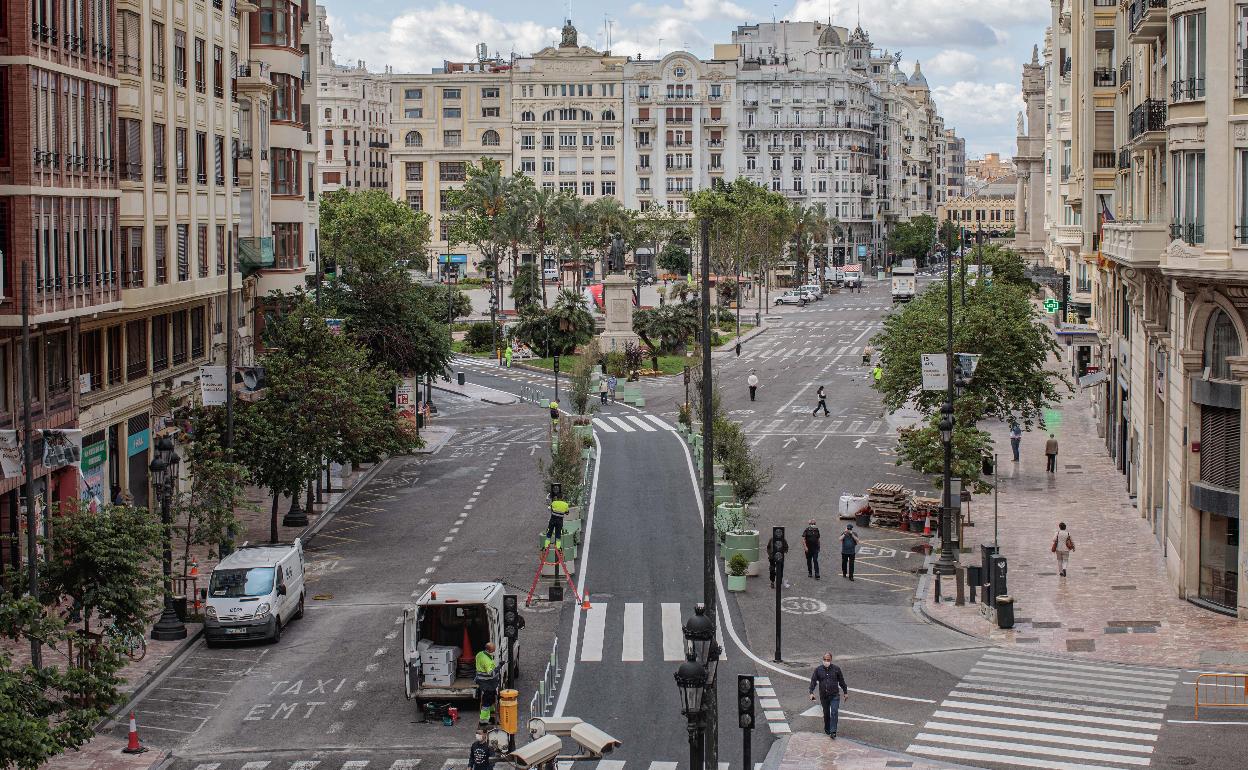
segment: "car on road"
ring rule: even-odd
[[[205,613],[204,632],[206,644],[211,647],[222,641],[266,640],[276,643],[281,639],[283,629],[291,620],[303,618],[305,605],[304,582],[304,559],[301,541],[297,539],[292,543],[241,547],[222,559],[212,571],[205,594]]]
[[[774,305],[798,305],[805,306],[810,301],[806,293],[795,290],[789,290],[776,297],[774,301]]]
[[[815,284],[807,284],[799,287],[799,290],[808,292],[817,301],[823,299],[823,292],[821,287]]]
[[[546,281],[559,281],[559,270],[556,268],[545,268],[543,271],[543,279]]]

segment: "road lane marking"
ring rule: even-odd
[[[644,605],[640,603],[625,603],[623,638],[622,661],[644,661],[643,634],[643,611]]]
[[[681,661],[685,660],[683,631],[681,621],[681,611],[679,603],[662,603],[661,608],[663,649],[664,661]]]
[[[777,416],[778,415],[786,413],[791,405],[813,384],[808,382],[797,391],[792,398],[776,411]]]
[[[655,415],[649,414],[644,415],[654,423],[664,430],[675,431],[675,427]]]
[[[608,433],[615,433],[616,429],[612,427],[602,418],[593,418],[593,424],[597,427]]]
[[[608,605],[604,602],[592,603],[590,610],[586,612],[584,637],[582,641],[581,656],[581,661],[594,662],[602,660],[602,652],[605,634],[605,618]]]
[[[635,432],[635,428],[631,426],[628,422],[618,417],[612,416],[608,416],[605,418],[615,424],[625,432]]]
[[[645,432],[653,432],[657,431],[657,428],[651,425],[641,418],[634,415],[630,415],[626,418]]]

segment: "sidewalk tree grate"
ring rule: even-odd
[[[1036,621],[1031,624],[1033,628],[1059,628],[1063,625],[1059,622],[1053,621]]]
[[[1090,653],[1095,651],[1095,641],[1091,639],[1068,639],[1066,642],[1067,652],[1086,652]]]

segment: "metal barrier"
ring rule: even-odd
[[[1207,673],[1198,675],[1195,684],[1195,718],[1199,720],[1199,711],[1202,706],[1209,708],[1248,708],[1248,673]]]
[[[549,710],[553,707],[557,697],[557,692],[563,673],[559,663],[559,641],[556,637],[540,681],[530,701],[529,708],[529,718],[549,716]]]

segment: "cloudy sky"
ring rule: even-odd
[[[609,24],[613,53],[653,58],[681,48],[708,57],[715,42],[730,42],[731,32],[739,24],[777,19],[826,20],[852,28],[859,20],[877,46],[903,53],[902,66],[908,73],[919,59],[946,122],[968,139],[968,153],[975,157],[991,151],[1007,156],[1014,154],[1015,115],[1022,105],[1019,85],[1021,64],[1030,58],[1032,44],[1042,43],[1050,3],[1040,0],[786,0],[774,3],[763,0],[604,0],[592,3],[498,0],[321,0],[328,10],[336,60],[343,62],[363,59],[374,72],[387,64],[402,72],[427,72],[445,59],[470,60],[477,42],[487,42],[490,52],[528,54],[557,41],[562,19],[570,12],[583,44],[604,49]]]

